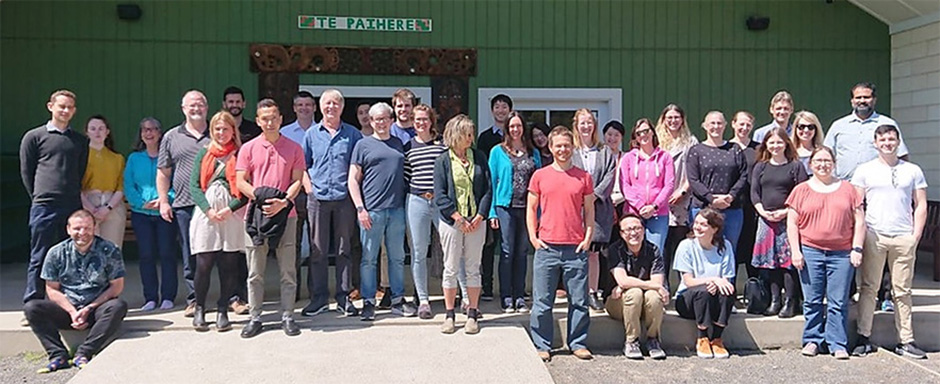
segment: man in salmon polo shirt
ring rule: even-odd
[[[578,359],[587,360],[594,358],[586,345],[590,317],[587,302],[587,250],[592,240],[594,217],[594,203],[593,186],[590,174],[572,165],[573,133],[565,127],[557,127],[549,133],[549,145],[554,161],[550,166],[537,170],[530,179],[526,218],[529,239],[535,249],[533,268],[533,306],[530,319],[530,333],[540,358],[544,361],[550,361],[553,329],[552,309],[560,275],[567,290],[568,304],[568,347]]]
[[[252,338],[262,331],[261,317],[264,294],[264,278],[269,248],[274,248],[279,269],[280,281],[281,321],[283,330],[287,336],[298,336],[301,332],[293,318],[296,286],[296,248],[297,214],[292,203],[300,191],[302,177],[305,167],[302,147],[279,132],[282,120],[277,103],[271,99],[263,99],[257,103],[256,121],[263,133],[240,148],[236,164],[236,177],[238,189],[251,200],[246,213],[246,247],[249,269],[248,288],[250,321],[241,332],[241,338]]]

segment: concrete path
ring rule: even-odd
[[[250,340],[242,340],[237,332],[196,334],[190,331],[128,334],[113,343],[72,379],[71,384],[120,382],[141,384],[152,383],[338,383],[441,383],[466,380],[475,383],[553,383],[552,379],[544,364],[539,360],[524,328],[503,324],[483,327],[478,335],[466,335],[461,332],[451,335],[440,334],[438,325],[405,326],[391,325],[373,326],[350,321],[346,327],[332,327],[315,330],[305,329],[302,335],[288,338],[278,329],[270,330]]]

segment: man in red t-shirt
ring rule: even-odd
[[[526,222],[530,241],[535,249],[533,272],[533,306],[530,319],[531,336],[542,361],[549,361],[553,334],[552,309],[559,276],[563,279],[569,303],[569,327],[568,346],[575,356],[581,359],[591,359],[592,355],[585,345],[590,319],[587,303],[587,250],[592,240],[594,217],[594,204],[593,185],[590,174],[572,165],[573,133],[565,127],[556,127],[549,135],[549,145],[554,161],[551,165],[535,171],[529,183]]]

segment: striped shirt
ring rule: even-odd
[[[433,141],[431,144],[418,142],[416,138],[412,138],[405,146],[405,159],[404,168],[405,178],[409,186],[409,193],[414,194],[421,194],[433,191],[434,180],[433,179],[434,163],[437,158],[448,149],[438,141]]]
[[[172,178],[171,185],[176,194],[172,204],[172,208],[181,208],[194,206],[195,202],[190,192],[189,184],[197,152],[208,145],[210,141],[207,128],[201,137],[194,137],[185,127],[184,123],[166,132],[161,141],[158,158],[158,168],[172,168]]]

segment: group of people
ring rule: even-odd
[[[260,333],[266,259],[273,255],[279,268],[281,329],[290,337],[302,333],[293,318],[301,264],[306,263],[309,301],[300,314],[312,317],[331,309],[370,322],[385,307],[394,315],[433,319],[428,283],[428,257],[436,247],[443,256],[444,334],[457,332],[457,305],[466,316],[461,328],[469,335],[480,332],[480,301],[498,299],[503,312],[530,313],[530,334],[540,357],[548,362],[553,338],[552,310],[556,297],[568,297],[568,348],[580,359],[593,358],[586,344],[591,309],[624,321],[627,358],[665,358],[659,339],[664,309],[672,299],[679,316],[693,320],[698,330],[696,353],[703,358],[729,357],[721,337],[736,303],[736,271],[740,263],[771,298],[763,314],[791,317],[802,311],[806,318],[802,353],[811,356],[826,350],[841,359],[849,356],[846,328],[850,283],[858,268],[859,336],[853,354],[871,353],[871,320],[887,262],[900,342],[896,352],[920,359],[924,354],[914,343],[911,322],[911,284],[916,246],[926,219],[926,183],[919,167],[905,160],[907,152],[896,123],[875,111],[875,85],[861,82],[851,89],[853,113],[833,123],[824,139],[819,119],[810,111],[793,112],[793,98],[783,90],[771,99],[772,122],[751,134],[756,118],[743,110],[732,115],[733,139],[724,140],[727,122],[722,111],[707,112],[701,125],[706,137],[701,143],[691,134],[685,112],[677,104],[666,105],[656,122],[641,117],[629,132],[616,120],[601,128],[590,109],[577,109],[569,127],[527,122],[506,94],[490,100],[494,125],[479,132],[470,117],[460,114],[439,125],[436,111],[403,87],[386,102],[357,109],[359,128],[341,120],[345,99],[338,89],[325,90],[318,98],[303,90],[292,99],[297,120],[284,126],[278,105],[269,98],[257,102],[255,122],[244,118],[245,94],[235,86],[224,90],[222,109],[209,117],[206,95],[196,89],[185,93],[180,104],[185,121],[164,133],[158,119],[142,119],[137,142],[127,161],[115,150],[108,121],[100,114],[87,119],[85,136],[70,128],[76,97],[71,91],[55,91],[47,104],[52,120],[24,134],[20,153],[22,180],[33,201],[30,211],[31,252],[26,291],[25,319],[50,355],[46,371],[85,364],[116,331],[128,308],[120,297],[125,272],[121,252],[127,203],[138,245],[145,311],[174,308],[178,283],[176,253],[181,252],[187,291],[185,315],[193,318],[195,331],[208,331],[206,300],[212,268],[217,267],[220,285],[215,326],[220,333],[232,329],[228,311],[250,315],[240,335],[248,339]],[[58,329],[93,329],[71,361],[58,335]],[[411,255],[414,300],[407,300],[404,273],[407,240]],[[527,303],[529,245],[533,248],[531,309]],[[335,256],[335,285],[331,296],[328,271],[328,256]],[[678,275],[678,289],[670,289],[670,269]],[[314,121],[318,105],[323,119]]]

